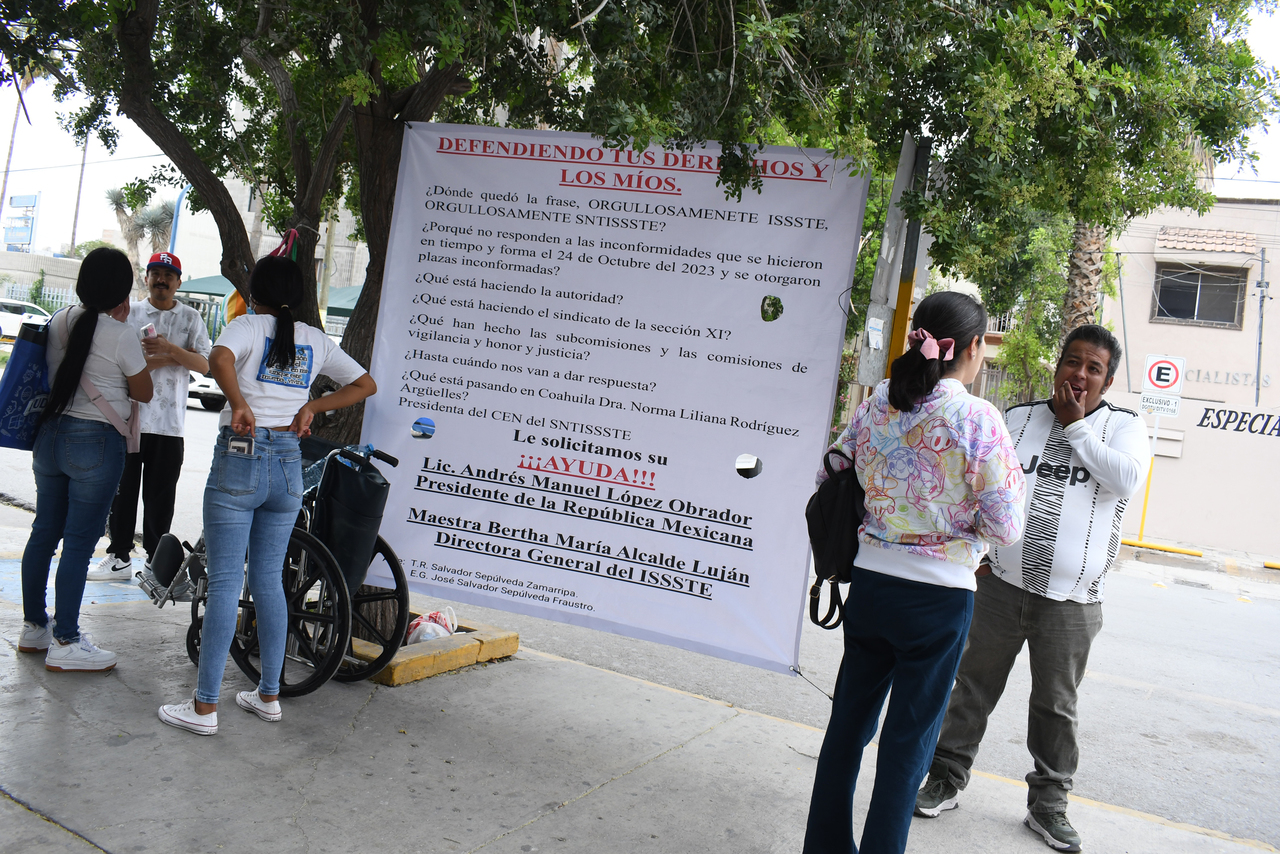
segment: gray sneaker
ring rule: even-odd
[[[914,809],[914,813],[919,816],[929,818],[936,817],[943,811],[958,807],[958,790],[945,779],[940,779],[929,777],[922,789],[918,792]]]
[[[1024,822],[1026,826],[1043,837],[1047,845],[1059,851],[1076,852],[1081,851],[1081,838],[1068,821],[1065,812],[1045,813],[1028,812]]]

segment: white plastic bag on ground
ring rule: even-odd
[[[437,611],[415,618],[409,626],[406,643],[411,644],[451,635],[457,630],[457,619],[453,608],[447,606],[443,612]]]

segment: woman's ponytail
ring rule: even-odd
[[[276,310],[276,327],[266,359],[267,367],[282,369],[293,367],[296,356],[294,322],[291,307],[297,307],[301,302],[305,289],[302,272],[298,264],[285,256],[267,256],[257,262],[250,276],[250,293],[255,303]]]
[[[892,363],[888,392],[889,403],[898,411],[910,412],[932,392],[940,380],[956,368],[955,355],[969,346],[975,337],[985,335],[988,318],[984,307],[976,300],[963,293],[948,291],[927,296],[916,308],[912,321],[911,343],[908,350]]]
[[[100,313],[114,309],[127,299],[134,280],[134,272],[132,264],[124,253],[113,248],[101,247],[88,253],[82,262],[77,276],[76,293],[86,310],[71,327],[63,359],[51,385],[50,394],[40,419],[42,422],[65,411],[73,399],[90,352]],[[50,320],[50,334],[59,335],[63,320]]]

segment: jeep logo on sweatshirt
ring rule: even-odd
[[[1088,470],[1080,466],[1069,466],[1065,464],[1054,465],[1041,461],[1038,455],[1033,456],[1029,465],[1023,467],[1024,474],[1029,475],[1033,473],[1040,478],[1050,478],[1067,482],[1072,486],[1089,482],[1091,476]]]

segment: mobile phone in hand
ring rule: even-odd
[[[142,328],[141,333],[143,338],[154,338],[158,336],[155,324],[149,323]]]

